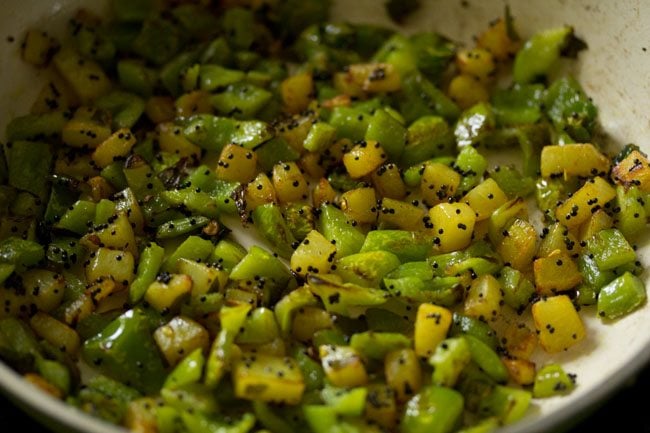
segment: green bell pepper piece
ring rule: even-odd
[[[454,130],[454,134],[459,147],[475,146],[481,144],[485,137],[493,131],[496,127],[496,120],[494,112],[491,106],[487,103],[481,102],[468,109],[463,112],[457,121]]]
[[[51,384],[52,384],[62,392],[63,396],[67,396],[70,392],[71,388],[71,375],[69,370],[65,365],[60,362],[40,357],[36,359],[35,367],[37,372]]]
[[[516,311],[521,312],[529,305],[535,294],[535,288],[532,282],[519,271],[508,266],[506,266],[501,269],[499,279],[503,293],[504,302]]]
[[[385,109],[380,109],[375,111],[368,123],[364,138],[366,141],[373,140],[379,142],[386,153],[390,161],[399,161],[405,147],[407,136],[407,130],[398,120]]]
[[[209,218],[202,216],[192,216],[179,219],[175,219],[162,224],[158,228],[156,232],[156,239],[163,239],[172,238],[194,232],[205,226],[211,221]]]
[[[165,375],[165,370],[156,346],[151,336],[148,320],[140,310],[129,310],[117,318],[98,334],[85,342],[82,349],[82,357],[89,365],[93,365],[102,373],[124,382],[145,393],[153,393],[159,390],[162,385]]]
[[[220,265],[225,271],[230,272],[245,256],[248,252],[243,247],[234,241],[226,239],[223,239],[218,242],[210,256],[209,261]]]
[[[145,108],[145,102],[141,97],[134,94],[122,91],[114,91],[101,97],[95,101],[95,106],[112,114],[112,124],[115,129],[126,128],[132,128],[140,118],[144,112]]]
[[[48,223],[53,223],[61,218],[69,208],[71,206],[76,202],[80,192],[77,190],[78,182],[63,176],[54,175],[52,178],[52,186],[48,203],[44,216],[44,220]]]
[[[557,131],[563,131],[569,135],[571,139],[580,142],[589,142],[595,125],[598,112],[597,107],[585,93],[578,81],[571,77],[564,77],[553,82],[547,91],[544,103],[546,113],[555,127]]]
[[[478,150],[472,146],[466,146],[461,149],[456,158],[455,167],[462,177],[458,190],[461,193],[465,193],[480,183],[487,168],[488,164],[486,158],[478,152]]]
[[[286,259],[290,258],[294,251],[295,245],[297,245],[297,241],[293,235],[286,222],[278,205],[271,203],[257,206],[253,211],[252,216],[253,222],[256,229],[259,234],[270,243],[272,250],[282,257]]]
[[[337,257],[340,258],[359,252],[363,245],[365,238],[364,234],[355,228],[347,219],[345,215],[341,210],[334,206],[329,204],[321,205],[319,218],[317,223],[318,231],[322,233],[325,238],[334,242],[337,248]]]
[[[458,337],[454,338],[448,338],[442,341],[436,348],[433,355],[429,358],[428,363],[433,367],[432,380],[433,384],[439,386],[454,387],[463,369],[468,365],[472,358],[470,347],[467,341],[464,337]]]
[[[519,170],[513,165],[504,165],[502,166],[498,166],[493,169],[489,170],[489,177],[495,180],[499,186],[509,198],[520,197],[525,198],[536,191],[536,185],[534,177],[523,176]]]
[[[383,360],[388,352],[395,350],[411,347],[412,341],[407,337],[400,333],[386,332],[379,332],[368,331],[353,334],[350,340],[350,346],[366,357],[372,359]]]
[[[47,197],[49,190],[48,180],[50,172],[53,156],[49,144],[43,142],[21,141],[15,141],[7,145],[8,153],[7,157],[8,167],[8,182],[10,186],[30,192],[42,199]]]
[[[376,251],[362,252],[344,257],[337,260],[335,274],[340,276],[344,282],[355,284],[364,287],[378,287],[386,274],[400,266],[400,260],[396,255],[386,251]]]
[[[254,309],[250,312],[236,339],[237,344],[250,344],[259,345],[269,343],[278,337],[280,333],[276,319],[273,311],[264,307]]]
[[[135,53],[154,64],[160,66],[170,61],[178,52],[181,48],[181,36],[178,27],[168,20],[158,17],[153,17],[145,20],[138,36],[133,42],[132,48]]]
[[[237,70],[225,68],[219,65],[207,64],[200,66],[200,74],[199,85],[200,89],[210,92],[223,90],[227,86],[243,81],[246,75],[245,72]]]
[[[155,7],[156,3],[155,0],[111,0],[111,10],[116,20],[130,22],[139,22],[143,21],[153,13],[155,12]]]
[[[186,138],[203,149],[220,152],[225,145],[231,143],[235,143],[248,149],[252,149],[264,143],[272,138],[275,134],[273,128],[267,123],[255,120],[244,121],[204,114],[201,114],[190,117],[184,128],[184,134]]]
[[[634,250],[623,235],[618,229],[605,229],[600,231],[587,241],[587,246],[588,250],[593,256],[596,264],[600,270],[606,271],[636,261],[636,254]]]
[[[84,200],[79,200],[73,204],[67,212],[60,217],[59,221],[55,223],[55,227],[73,232],[80,235],[86,233],[89,227],[95,220],[96,209],[97,205],[92,202]],[[114,213],[110,213],[109,217]]]
[[[17,117],[11,120],[6,128],[6,137],[9,142],[25,140],[47,140],[51,138],[60,136],[62,130],[65,124],[69,121],[70,113],[66,111],[57,110],[52,112],[40,114],[30,114]]]
[[[235,339],[240,329],[245,322],[247,315],[251,309],[251,305],[240,305],[232,307],[224,306],[220,312],[220,317],[221,329],[212,344],[206,364],[204,381],[206,385],[213,387],[217,386],[225,373],[226,366],[230,359]]]
[[[456,147],[453,134],[447,123],[442,117],[427,115],[419,118],[408,127],[407,134],[407,142],[399,162],[400,166],[405,167],[409,167],[433,158],[443,156],[449,156],[455,153]]]
[[[113,423],[120,423],[126,414],[129,402],[141,397],[140,393],[134,389],[118,381],[102,375],[97,375],[88,381],[85,387],[79,391],[79,406],[85,410],[89,411],[94,415]],[[120,376],[120,380],[125,379]]]
[[[456,426],[462,413],[464,405],[464,400],[462,396],[459,392],[449,388],[436,386],[427,386],[408,401],[401,425],[401,431],[404,433],[450,433]]]
[[[402,230],[372,230],[367,234],[359,253],[378,251],[384,251],[392,253],[403,263],[425,260],[431,253],[433,245],[431,240],[420,233],[411,232]]]
[[[490,414],[497,416],[502,424],[506,425],[511,424],[521,419],[527,413],[532,397],[531,392],[519,388],[497,385],[492,390],[480,403],[479,412]]]
[[[214,94],[210,99],[213,106],[220,114],[238,119],[252,119],[272,98],[274,94],[264,89],[248,83],[236,83],[227,86],[222,92]]]
[[[345,416],[349,416],[353,417],[362,415],[366,403],[367,389],[368,388],[360,387],[349,389],[345,389],[329,386],[325,386],[320,393],[323,400],[326,405],[334,409],[338,415]]]
[[[638,186],[634,185],[627,187],[621,185],[617,185],[616,190],[616,209],[620,211],[617,214],[617,227],[627,239],[634,239],[644,231],[648,220],[644,204],[644,194],[639,190]]]
[[[575,387],[575,377],[567,374],[559,364],[548,364],[543,367],[536,373],[533,388],[533,397],[538,398],[545,398],[560,395],[564,395],[570,393]]]
[[[348,107],[340,106],[334,108],[329,119],[329,123],[337,130],[337,134],[339,138],[347,138],[355,142],[364,139],[371,117],[369,114],[357,107]]]
[[[424,261],[405,261],[404,263],[387,275],[387,278],[394,279],[409,277],[416,278],[422,280],[428,280],[433,279],[434,275],[433,270],[428,262]]]
[[[402,92],[403,96],[399,101],[399,108],[406,121],[410,123],[423,116],[440,116],[449,121],[454,121],[460,116],[460,110],[457,105],[432,83],[420,73],[416,72],[402,77]]]
[[[317,300],[310,290],[303,286],[286,294],[275,306],[274,310],[277,322],[280,328],[281,332],[285,337],[289,335],[291,329],[293,317],[293,313],[299,309],[306,306],[312,306],[317,305]]]
[[[121,86],[126,90],[134,93],[143,97],[148,97],[152,95],[158,80],[158,75],[156,71],[144,65],[143,63],[136,60],[124,59],[117,62],[117,68],[118,80]]]
[[[191,411],[205,414],[218,412],[219,406],[213,389],[201,383],[192,382],[172,388],[162,388],[160,393],[163,401],[168,405],[182,411]]]
[[[45,251],[43,246],[36,242],[15,237],[10,237],[0,241],[0,262],[9,264],[15,266],[17,270],[21,271],[38,264],[45,258]]]
[[[169,272],[175,272],[177,267],[177,263],[180,258],[184,258],[190,260],[198,260],[205,261],[210,256],[213,251],[214,247],[211,241],[203,239],[197,236],[188,236],[163,263],[161,267],[162,271]]]
[[[180,53],[170,60],[161,68],[159,76],[161,82],[163,86],[172,96],[176,97],[180,95],[182,91],[181,82],[181,75],[184,71],[195,63],[200,55],[201,51],[198,49]]]
[[[626,272],[602,288],[599,293],[597,306],[599,316],[608,319],[614,319],[625,315],[636,309],[644,303],[647,298],[646,289],[643,281],[629,272]]]
[[[165,252],[163,248],[154,243],[150,243],[144,249],[140,255],[135,279],[129,286],[129,301],[134,304],[141,300],[149,286],[154,281],[163,262]]]
[[[330,277],[309,275],[308,278],[308,288],[321,299],[327,311],[340,314],[347,317],[355,317],[359,311],[372,306],[380,305],[386,302],[386,293],[382,290],[370,287],[363,287],[355,284],[347,283],[341,284],[335,281]]]
[[[306,391],[311,391],[323,388],[323,386],[325,375],[321,364],[313,360],[308,354],[306,349],[300,346],[296,346],[292,354],[302,372],[303,377],[305,381]]]
[[[386,289],[391,295],[407,300],[420,303],[424,302],[433,303],[437,305],[449,307],[455,306],[462,298],[463,294],[462,278],[453,276],[449,277],[435,277],[428,279],[423,279],[413,276],[407,276],[398,278],[385,278],[383,282]]]
[[[10,317],[0,319],[0,354],[2,358],[19,368],[28,369],[33,365],[37,358],[41,357],[40,347],[36,338],[31,329],[22,321],[16,318]]]
[[[481,341],[493,351],[496,350],[498,343],[495,331],[486,323],[472,317],[463,315],[455,312],[453,315],[452,325],[449,334],[452,337],[464,335],[465,336],[470,336]]]
[[[280,162],[286,162],[297,161],[300,157],[300,153],[288,144],[284,138],[280,137],[276,137],[259,146],[256,150],[258,158],[258,164],[262,170],[266,172],[271,171],[274,165]]]
[[[573,28],[569,26],[563,26],[542,31],[536,34],[527,41],[522,48],[516,55],[513,67],[513,74],[514,80],[518,83],[529,83],[535,81],[548,74],[559,59],[562,51],[573,37]]]
[[[545,90],[543,84],[514,84],[511,88],[507,89],[499,90],[494,94],[491,101],[497,124],[503,126],[509,126],[535,123],[540,120],[542,113],[541,108]]]
[[[481,340],[468,334],[467,334],[462,337],[467,341],[472,360],[484,371],[497,382],[504,383],[508,380],[508,373],[503,363],[496,352],[487,344]]]

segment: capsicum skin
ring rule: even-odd
[[[151,336],[146,316],[138,310],[129,310],[112,322],[97,335],[86,341],[83,346],[82,355],[85,361],[99,370],[120,380],[124,380],[143,392],[154,393],[159,390],[166,375],[164,367]]]

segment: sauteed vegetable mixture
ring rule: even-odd
[[[346,432],[485,432],[523,418],[534,400],[571,392],[580,379],[557,363],[535,363],[535,352],[578,351],[587,334],[581,317],[597,313],[605,323],[634,311],[647,300],[634,242],[645,229],[650,206],[650,162],[636,145],[606,152],[597,133],[597,108],[576,79],[555,71],[560,57],[576,57],[586,46],[569,26],[552,28],[522,40],[508,11],[476,36],[474,46],[462,46],[432,31],[407,35],[377,26],[328,22],[328,1],[188,1],[112,0],[110,19],[81,10],[70,20],[66,37],[58,40],[38,29],[27,31],[21,51],[25,61],[48,72],[30,112],[9,122],[0,162],[0,357],[42,390],[98,417],[140,433]],[[499,151],[520,155],[519,163],[495,165],[487,157]],[[542,217],[529,214],[528,202],[536,203]],[[259,239],[251,246],[242,232]]]

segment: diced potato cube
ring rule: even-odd
[[[322,366],[328,379],[334,386],[343,387],[353,387],[365,385],[368,381],[368,376],[361,356],[353,347],[345,346],[321,345],[319,350]]]
[[[546,178],[560,175],[564,177],[574,176],[587,177],[599,175],[604,175],[609,172],[610,164],[609,159],[591,144],[566,144],[562,145],[551,145],[543,147],[541,153],[541,175]]]
[[[286,78],[281,84],[280,89],[285,110],[289,113],[294,114],[300,113],[308,108],[310,102],[314,95],[314,86],[312,74],[305,72]]]
[[[180,274],[174,274],[162,281],[154,281],[148,288],[145,294],[145,301],[159,312],[165,312],[169,311],[178,305],[183,298],[191,292],[192,288],[192,280],[189,276]]]
[[[482,33],[477,37],[477,46],[484,48],[493,54],[495,59],[501,61],[506,61],[511,59],[518,50],[521,42],[519,38],[515,38],[511,37],[511,33],[508,28],[507,18],[501,18],[494,22]]]
[[[207,91],[197,90],[182,95],[175,101],[176,113],[177,117],[189,117],[198,114],[211,114],[213,111],[213,107],[210,100],[211,95]]]
[[[96,203],[103,199],[108,199],[116,192],[111,183],[104,178],[100,176],[95,176],[91,178],[87,182],[90,187],[90,194],[92,197],[92,201]]]
[[[418,358],[414,350],[407,348],[389,352],[386,356],[384,362],[384,370],[387,384],[392,388],[395,393],[398,402],[405,402],[420,390],[422,383],[422,374]]]
[[[407,195],[406,186],[401,175],[400,170],[397,165],[393,163],[383,165],[372,173],[372,181],[377,193],[381,197],[402,200]]]
[[[419,306],[415,322],[414,337],[414,343],[415,353],[421,357],[428,357],[432,355],[439,343],[446,338],[452,322],[452,313],[446,308],[432,304],[424,303]]]
[[[536,372],[536,366],[534,362],[523,359],[502,357],[501,359],[507,370],[510,378],[516,383],[523,386],[531,385],[534,383]]]
[[[463,203],[440,203],[429,210],[430,221],[433,226],[434,240],[434,244],[440,252],[449,252],[462,249],[466,247],[470,244],[476,220],[475,212],[471,207]]]
[[[468,192],[461,201],[469,205],[476,213],[477,222],[487,219],[495,210],[507,202],[507,196],[499,186],[492,178],[488,178]]]
[[[237,398],[295,405],[300,403],[305,387],[304,380],[300,369],[295,360],[291,358],[273,356],[257,353],[259,354],[245,354],[234,364],[232,374],[235,394]]]
[[[524,359],[529,359],[537,346],[537,336],[526,324],[519,322],[518,323],[512,322],[505,328],[503,336],[506,342],[505,347],[509,354],[517,358]]]
[[[541,295],[553,295],[559,292],[570,290],[582,282],[582,275],[579,270],[577,265],[568,254],[557,251],[547,257],[536,259],[534,263],[534,278],[537,293]]]
[[[251,211],[260,205],[277,202],[277,198],[274,186],[268,176],[264,173],[259,173],[252,181],[247,184],[245,192],[246,209]]]
[[[379,143],[375,141],[371,140],[355,145],[351,150],[343,155],[343,163],[349,175],[353,178],[360,178],[371,173],[384,163],[387,158],[385,152]]]
[[[547,257],[556,251],[571,255],[579,253],[580,245],[574,235],[565,227],[559,223],[555,223],[544,230],[539,248],[537,253],[537,257]]]
[[[460,74],[453,78],[449,84],[448,93],[449,97],[462,108],[465,109],[469,108],[480,102],[485,102],[489,100],[489,94],[484,84],[477,78],[471,75],[465,74]]]
[[[59,47],[59,45],[55,38],[43,31],[33,30],[29,30],[26,35],[22,45],[22,57],[24,61],[35,66],[45,66],[49,61],[51,57]]]
[[[544,350],[549,353],[556,353],[565,350],[579,342],[585,337],[585,329],[582,320],[575,309],[569,297],[565,295],[560,295],[543,298],[532,306],[532,313],[535,325],[539,335],[539,343]]]
[[[474,48],[472,49],[466,49],[459,51],[456,55],[456,64],[459,70],[463,74],[467,74],[475,77],[484,82],[490,80],[494,75],[496,68],[492,53],[482,48]]]
[[[395,391],[387,385],[381,384],[369,384],[368,389],[366,403],[364,414],[366,419],[372,420],[381,426],[389,430],[394,428],[397,422],[397,408],[395,400]]]
[[[156,329],[153,335],[156,344],[170,366],[174,366],[187,355],[199,348],[205,352],[208,349],[210,340],[208,332],[203,326],[191,319],[183,316],[177,316],[164,325]]]
[[[228,144],[222,150],[215,172],[217,177],[223,180],[244,183],[250,182],[256,177],[257,171],[257,156],[254,150],[248,149],[238,145],[232,144]]]
[[[278,200],[282,203],[287,203],[305,200],[309,195],[309,186],[300,169],[295,162],[284,162],[276,164],[273,168],[273,174],[272,179]]]
[[[67,353],[71,357],[76,358],[80,344],[80,340],[79,336],[75,330],[64,323],[47,314],[38,311],[30,320],[30,325],[36,334],[63,352]]]
[[[336,246],[329,241],[318,231],[312,230],[300,244],[291,256],[290,263],[291,269],[298,274],[304,276],[311,273],[318,273],[322,274],[330,272],[336,253]]]
[[[316,184],[312,193],[312,203],[315,208],[319,208],[322,204],[331,203],[335,201],[337,194],[336,189],[335,191],[328,180],[324,178],[320,178],[317,184]]]
[[[521,271],[525,270],[529,268],[537,249],[537,233],[533,225],[524,219],[518,218],[506,229],[502,233],[503,238],[497,247],[497,251],[506,263],[508,263],[514,268]]]
[[[194,157],[198,158],[201,154],[201,149],[196,145],[187,139],[184,135],[181,127],[169,122],[159,123],[156,129],[158,137],[158,141],[161,151],[179,155],[181,157]]]
[[[623,160],[616,165],[612,170],[612,179],[616,182],[624,186],[637,185],[642,192],[650,192],[650,162],[646,155],[638,151],[634,150]]]
[[[466,296],[464,306],[464,314],[486,321],[492,320],[496,320],[501,309],[501,305],[503,301],[503,296],[501,286],[498,280],[490,274],[486,274],[481,276],[473,281]]]
[[[22,284],[26,291],[27,300],[41,311],[48,312],[52,311],[60,305],[63,299],[65,290],[65,280],[62,274],[42,269],[32,269],[22,273]]]
[[[444,164],[438,163],[428,163],[424,165],[424,170],[422,175],[420,187],[423,201],[429,206],[446,201],[448,197],[454,196],[461,180],[460,174],[450,167]]]
[[[599,209],[603,208],[605,204],[616,197],[616,190],[606,181],[600,177],[595,177],[587,182],[569,198],[556,208],[556,219],[569,228],[577,227],[589,219],[590,216]]]
[[[84,58],[79,54],[70,48],[66,48],[59,51],[53,58],[53,64],[57,70],[75,92],[82,104],[89,104],[99,97],[107,93],[111,87],[111,82],[104,72],[101,66],[94,61]]]
[[[374,223],[377,218],[377,201],[374,189],[366,187],[364,188],[358,188],[347,191],[341,195],[340,202],[341,208],[349,219],[358,223]]]
[[[134,277],[135,260],[133,256],[130,252],[126,251],[115,250],[107,248],[99,248],[91,259],[85,270],[87,282],[94,282],[100,279],[108,278],[112,278],[116,283],[121,284],[126,287],[133,281]]]
[[[378,221],[379,225],[383,227],[394,228],[411,231],[419,231],[425,229],[425,222],[426,214],[425,210],[412,204],[386,197],[381,202],[379,208]]]
[[[226,271],[221,270],[216,267],[184,258],[180,258],[177,262],[177,269],[180,274],[184,274],[190,276],[192,283],[192,296],[197,297],[219,289],[219,288],[224,287],[228,279],[228,275]]]
[[[334,323],[332,317],[328,312],[321,308],[317,307],[306,306],[299,309],[294,315],[291,330],[292,328],[292,336],[300,341],[310,341],[315,333],[320,330],[332,328]]]
[[[395,92],[401,88],[401,79],[399,73],[393,65],[388,63],[366,63],[364,64],[353,64],[348,66],[347,71],[336,75],[334,80],[337,90],[341,93],[353,96],[362,96],[364,92],[371,93]]]
[[[92,158],[98,166],[102,168],[109,165],[115,161],[127,157],[136,142],[136,139],[129,129],[124,128],[117,131],[99,145],[92,154]]]
[[[174,121],[175,113],[174,101],[171,97],[165,96],[152,96],[147,101],[145,105],[145,113],[150,120],[155,124]]]
[[[586,222],[581,225],[579,229],[579,241],[586,241],[593,237],[594,235],[602,230],[612,228],[614,225],[614,220],[605,210],[601,209],[593,213]]]
[[[101,247],[117,249],[128,251],[133,256],[137,258],[138,250],[132,225],[125,212],[120,212],[115,216],[110,217],[108,224],[104,226],[101,230],[85,235],[80,241],[90,249]]]
[[[67,145],[73,147],[82,147],[95,148],[109,138],[111,134],[111,130],[109,126],[103,124],[97,121],[88,119],[79,119],[73,118],[65,124],[62,130],[62,141]]]

